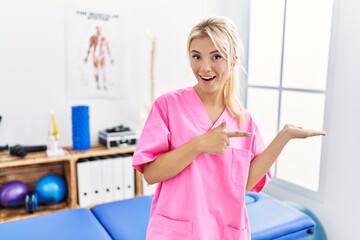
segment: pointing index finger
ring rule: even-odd
[[[232,132],[226,132],[226,134],[229,138],[238,137],[248,137],[252,136],[252,134],[248,132],[243,132],[236,131]]]

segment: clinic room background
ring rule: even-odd
[[[75,105],[88,105],[90,112],[90,127],[91,143],[97,143],[97,134],[99,130],[112,126],[124,124],[139,132],[145,121],[146,107],[151,98],[151,84],[150,80],[152,37],[156,36],[155,81],[155,97],[169,90],[195,84],[186,54],[186,42],[189,29],[199,20],[210,15],[221,15],[230,17],[237,25],[244,44],[244,68],[249,71],[250,23],[250,10],[251,0],[187,0],[175,1],[155,0],[151,1],[141,0],[128,1],[62,0],[47,1],[43,0],[0,0],[0,113],[2,120],[0,127],[0,145],[10,144],[39,145],[46,143],[50,109],[55,112],[61,135],[60,146],[71,146],[71,107]],[[360,2],[355,0],[333,0],[329,30],[328,52],[326,74],[326,87],[324,87],[324,106],[322,127],[328,133],[321,143],[318,186],[316,191],[304,191],[280,181],[273,181],[266,187],[265,192],[279,199],[297,202],[307,207],[317,216],[324,227],[329,240],[352,239],[359,234],[357,227],[360,217],[360,190],[357,179],[360,166],[358,153],[360,126],[360,93],[360,29],[357,24],[360,20]],[[121,36],[121,46],[113,46],[115,52],[112,57],[121,71],[118,76],[119,80],[116,91],[106,95],[86,95],[78,96],[69,90],[70,82],[78,79],[69,79],[69,64],[72,60],[67,51],[72,42],[68,39],[69,26],[66,13],[69,8],[116,13]],[[246,74],[242,73],[241,87],[243,95],[247,96],[249,83]],[[328,2],[324,0],[304,1],[311,6],[312,2]],[[302,16],[307,19],[307,11],[303,9]],[[270,46],[273,32],[268,32]],[[274,1],[270,3],[275,5],[282,1]]]

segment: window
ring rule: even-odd
[[[285,123],[289,123],[311,129],[323,129],[328,58],[333,0],[251,0],[249,44],[248,74],[246,107],[251,113],[258,125],[263,136],[265,143],[268,144]],[[272,170],[274,179],[301,187],[314,192],[319,190],[322,138],[311,138],[304,141],[300,140],[292,140],[283,151]]]

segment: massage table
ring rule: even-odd
[[[267,240],[271,239],[282,240],[289,240],[298,239],[315,235],[315,227],[316,225],[313,219],[296,209],[291,207],[290,206],[263,193],[247,193],[246,198],[246,206],[249,218],[252,238],[254,240]]]
[[[9,240],[27,239],[28,240],[72,240],[84,239],[89,240],[93,239],[105,240],[109,239],[122,240],[144,240],[149,219],[152,196],[142,196],[129,199],[96,205],[90,209],[82,208],[67,210],[0,224],[0,239]],[[303,213],[263,193],[248,193],[246,197],[246,205],[249,217],[252,237],[253,240],[270,239],[284,240],[288,239],[292,240],[314,235],[315,230],[315,222],[309,217]]]

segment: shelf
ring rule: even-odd
[[[40,215],[52,213],[61,210],[71,209],[70,208],[67,203],[68,202],[63,202],[53,205],[39,205],[39,211],[38,211],[34,213],[27,213],[25,209],[26,208],[17,208],[7,209],[1,208],[0,215],[0,223],[4,222],[13,221],[30,217],[38,216]]]
[[[63,156],[51,157],[47,157],[47,156],[46,152],[36,152],[27,154],[25,157],[21,158],[22,157],[13,156],[6,152],[4,152],[0,153],[0,168],[11,167],[27,165],[31,165],[41,163],[51,162],[64,161],[68,161],[72,158],[68,151],[65,150],[65,155]]]
[[[4,183],[14,180],[19,180],[25,182],[30,190],[34,189],[37,181],[43,176],[49,174],[56,174],[63,177],[67,184],[67,197],[63,202],[53,205],[39,205],[39,211],[32,214],[26,212],[24,207],[13,209],[7,209],[0,207],[0,222],[6,222],[24,218],[31,217],[67,209],[70,209],[79,207],[77,201],[77,181],[76,164],[79,159],[84,158],[96,157],[114,155],[120,154],[133,153],[136,147],[116,148],[108,149],[100,145],[94,145],[90,150],[82,151],[73,151],[70,147],[64,148],[65,156],[47,157],[45,152],[28,153],[24,158],[12,156],[7,152],[0,153],[0,186]],[[136,172],[134,182],[135,180],[135,196],[142,195],[142,187],[141,174]]]
[[[109,155],[122,154],[131,153],[135,151],[135,147],[131,147],[115,148],[108,149],[100,145],[94,145],[90,150],[80,151],[75,151],[68,148],[66,148],[66,151],[69,152],[70,155],[78,159],[79,158],[85,158],[103,156]]]

